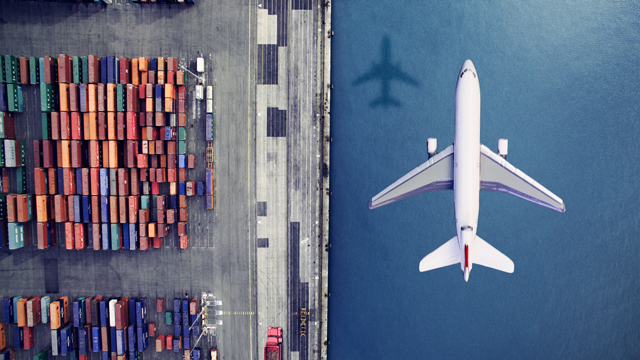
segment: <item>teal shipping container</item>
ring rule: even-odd
[[[85,84],[89,83],[88,78],[89,80],[89,73],[88,56],[85,56],[81,57],[82,70],[81,75],[81,83],[85,83]]]
[[[81,59],[77,56],[73,56],[72,59],[72,71],[73,83],[74,83],[78,84],[82,82],[81,79],[81,70],[82,66],[81,63]]]
[[[40,80],[39,61],[39,59],[35,57],[30,57],[29,59],[30,71],[30,84],[35,85],[35,84],[39,84]]]

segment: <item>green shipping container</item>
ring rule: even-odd
[[[178,130],[178,140],[184,141],[185,139],[186,141],[186,128],[184,127],[179,127]]]
[[[46,112],[50,112],[55,111],[56,106],[56,95],[54,85],[52,84],[40,83],[40,93],[41,111]]]
[[[4,141],[0,141],[0,167],[5,167],[5,156],[4,145]]]
[[[166,311],[165,314],[165,321],[166,325],[171,325],[172,323],[172,312],[170,311]]]
[[[178,154],[186,154],[186,141],[178,141]]]
[[[42,119],[42,140],[49,140],[50,128],[50,114],[45,112],[41,113]]]
[[[5,82],[4,69],[5,69],[4,64],[4,55],[0,55],[0,83],[4,83]]]
[[[140,208],[143,209],[149,209],[149,195],[141,195],[140,202]]]
[[[45,350],[43,350],[34,356],[33,360],[48,360],[48,352],[45,348]]]
[[[25,172],[26,166],[21,166],[23,167],[17,167],[16,170],[16,180],[17,188],[16,193],[22,194],[27,193],[27,185],[26,170]],[[31,219],[31,204],[29,201],[29,219]]]
[[[120,248],[119,226],[118,224],[111,224],[111,230],[110,228],[111,236],[111,249],[114,250],[119,250]]]
[[[7,85],[7,95],[8,111],[13,112],[23,112],[22,95],[22,89],[20,85],[11,83]]]
[[[82,59],[82,83],[88,83],[88,56],[84,56],[80,59]]]
[[[120,112],[124,112],[125,111],[124,107],[126,94],[125,91],[125,85],[123,84],[117,84],[116,89],[116,111]]]
[[[81,59],[77,56],[73,56],[72,59],[73,79],[73,83],[77,84],[81,83]]]
[[[18,59],[14,56],[10,55],[5,55],[4,60],[5,78],[5,82],[8,83],[17,84],[19,79],[19,63]]]
[[[35,57],[31,57],[29,58],[30,70],[30,84],[39,84],[39,76],[40,72],[39,71],[39,59]]]
[[[0,112],[0,139],[4,139],[5,138],[5,134],[4,117],[4,112]]]

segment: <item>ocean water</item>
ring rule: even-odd
[[[640,5],[629,1],[374,1],[352,0],[332,2],[333,29],[332,54],[332,117],[330,235],[329,359],[599,359],[640,358],[640,57]],[[457,73],[465,59],[471,59],[477,69],[482,97],[481,142],[497,153],[498,138],[509,138],[508,161],[565,200],[567,212],[559,213],[506,194],[481,192],[478,235],[515,261],[515,273],[509,274],[475,265],[467,284],[458,265],[423,273],[418,272],[419,260],[455,235],[452,191],[426,193],[372,211],[366,206],[369,199],[427,159],[426,138],[437,137],[440,150],[453,143],[454,96]],[[398,73],[403,80],[383,80]],[[380,69],[375,66],[386,61],[392,66]]]

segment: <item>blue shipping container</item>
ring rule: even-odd
[[[137,341],[139,351],[144,351],[148,346],[148,325],[146,324],[142,326],[137,327],[137,332],[138,338],[137,336],[138,343]]]
[[[110,83],[114,84],[116,83],[115,74],[117,71],[115,68],[115,60],[114,56],[107,56],[107,82]]]
[[[169,195],[169,200],[168,209],[177,209],[178,202],[178,198],[177,195]]]
[[[79,354],[82,355],[87,355],[89,351],[88,344],[88,328],[86,327],[79,327],[78,330],[78,346]]]
[[[126,249],[130,249],[130,244],[129,229],[129,225],[128,223],[124,223],[123,226],[123,238],[124,244],[123,248]]]
[[[110,356],[109,352],[102,352],[102,357],[101,355],[102,360],[110,360]]]
[[[61,329],[60,333],[61,343],[61,348],[60,355],[67,355],[75,348],[73,326],[70,324]]]
[[[179,312],[173,312],[173,322],[176,326],[176,327],[179,332],[179,327],[181,320],[181,313]]]
[[[108,68],[107,63],[107,57],[101,57],[100,60],[100,66],[101,74],[100,72],[101,77],[100,78],[100,82],[104,84],[108,83],[107,68]]]
[[[77,301],[73,301],[73,326],[76,327],[80,327],[84,326],[84,310],[85,312],[84,300],[75,300]]]
[[[186,334],[183,337],[183,349],[190,349],[191,347],[191,338],[188,333],[184,333]],[[188,327],[186,329],[188,332]]]
[[[101,350],[101,332],[100,327],[96,326],[92,327],[92,352],[100,352]]]
[[[166,126],[165,129],[165,140],[168,141],[172,140],[172,127],[170,126]]]
[[[206,194],[209,195],[213,195],[213,169],[207,168],[206,171],[206,184],[205,182],[206,188]]]
[[[157,71],[158,58],[152,58],[150,62],[150,66],[149,70],[152,71]]]
[[[3,322],[6,324],[11,324],[14,322],[13,317],[14,319],[13,310],[13,299],[12,297],[8,297],[3,299]]]
[[[181,350],[180,347],[180,339],[175,337],[174,336],[173,343],[173,348],[174,352],[179,352]]]
[[[178,167],[181,168],[186,168],[186,155],[182,154],[179,154],[178,157]]]
[[[201,351],[199,347],[195,347],[192,352],[193,356],[193,360],[200,360],[201,352]]]
[[[44,61],[44,57],[42,57],[38,59],[39,61],[39,73],[40,83],[45,83],[45,74]]]
[[[116,351],[117,355],[122,355],[127,351],[126,334],[126,329],[117,329],[116,332]]]
[[[133,223],[129,225],[129,237],[130,245],[129,249],[132,250],[136,250],[137,248],[137,241],[138,243],[137,234],[137,224]]]
[[[83,112],[87,112],[88,110],[87,97],[87,85],[85,84],[81,84],[79,85],[80,93],[80,111]]]
[[[83,191],[82,182],[82,169],[77,167],[75,176],[76,186],[76,194],[81,195],[82,195]]]
[[[181,195],[185,195],[186,193],[186,183],[184,182],[179,182],[179,194]]]
[[[119,84],[120,77],[118,76],[120,75],[119,68],[119,58],[117,57],[115,57],[115,77],[115,83],[118,84]]]
[[[110,350],[113,351],[117,351],[116,327],[109,327],[109,329],[110,337],[109,335],[110,341]]]
[[[110,237],[109,224],[105,223],[101,223],[102,230],[102,250],[109,250],[110,246]],[[102,325],[105,326],[109,326],[107,322],[107,325]]]
[[[137,299],[132,297],[130,298],[129,299],[128,307],[129,313],[129,324],[135,325],[136,323],[136,307]]]
[[[24,327],[14,326],[13,343],[13,347],[16,349],[22,349],[24,345]]]
[[[72,196],[73,200],[74,220],[76,222],[81,222],[82,218],[82,215],[80,202],[80,198],[77,194]]]
[[[128,333],[129,351],[135,351],[136,349],[137,342],[136,341],[136,330],[134,325],[130,325],[127,327]]]
[[[146,300],[145,298],[141,298],[136,301],[135,306],[135,322],[137,326],[144,326],[147,322],[147,313]]]
[[[109,223],[110,212],[109,203],[109,197],[107,196],[102,196],[101,199],[101,218],[103,225],[106,225],[106,223]],[[103,236],[103,244],[105,240],[104,241],[105,235],[103,230],[102,238]]]
[[[155,89],[155,98],[158,99],[162,99],[163,91],[163,85],[159,84],[156,84]]]
[[[183,311],[182,316],[182,324],[188,326],[190,325],[189,318],[189,313],[184,313]]]
[[[176,312],[178,313],[180,312],[180,308],[181,300],[178,298],[174,298],[173,305],[173,312],[176,313]]]
[[[64,177],[63,172],[63,168],[58,168],[57,171],[58,194],[64,194],[64,180],[63,182]],[[55,151],[53,151],[53,153],[58,153]]]
[[[82,202],[83,216],[82,221],[85,223],[90,223],[92,215],[91,206],[90,196],[86,195],[85,195],[83,196],[82,197]],[[89,231],[90,234],[93,231]]]
[[[109,180],[108,169],[102,168],[100,170],[100,195],[103,196],[108,196],[109,194]]]
[[[206,128],[205,139],[208,141],[213,141],[213,114],[207,113],[206,116],[205,124]]]

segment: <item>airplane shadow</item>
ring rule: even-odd
[[[419,82],[401,70],[399,61],[395,64],[391,62],[391,48],[389,36],[385,34],[382,40],[381,49],[381,59],[379,63],[373,63],[371,69],[356,79],[352,84],[356,86],[374,80],[379,80],[381,84],[381,92],[380,96],[369,103],[369,106],[374,108],[379,106],[388,107],[402,107],[401,102],[390,94],[390,84],[392,80],[397,80],[416,87],[420,86]]]

